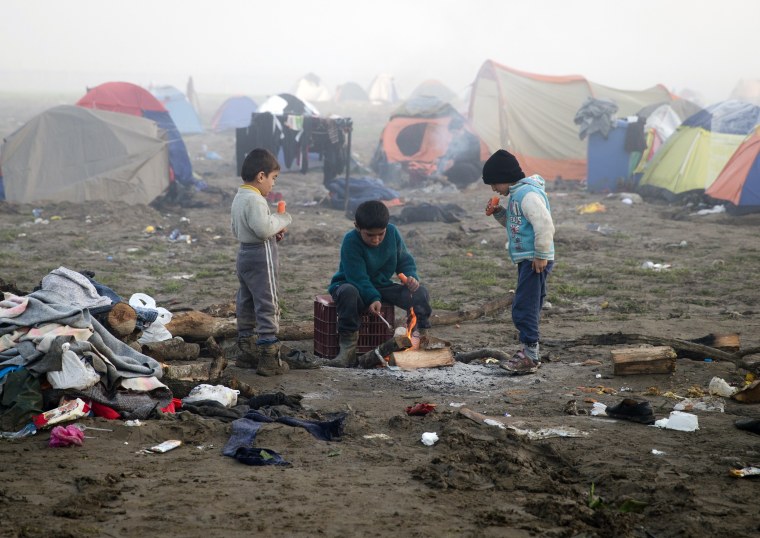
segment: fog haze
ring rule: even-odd
[[[310,72],[319,76],[330,91],[350,80],[366,88],[379,72],[392,75],[403,98],[425,79],[438,79],[462,96],[486,59],[527,72],[550,75],[580,74],[595,82],[622,89],[641,89],[660,83],[671,90],[696,92],[706,104],[727,98],[740,79],[760,79],[760,64],[756,52],[757,23],[760,18],[760,2],[753,0],[639,0],[627,3],[602,0],[477,0],[465,1],[439,0],[329,1],[281,0],[268,2],[236,0],[138,0],[119,2],[88,0],[47,1],[37,0],[4,0],[0,29],[0,91],[77,91],[111,80],[124,80],[143,85],[170,84],[182,89],[191,75],[197,92],[258,95],[292,91],[297,79]]]

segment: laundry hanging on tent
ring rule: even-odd
[[[318,154],[323,166],[325,185],[346,170],[348,160],[347,149],[353,122],[348,118],[324,118],[305,115],[286,114],[278,115],[267,112],[252,113],[250,126],[236,129],[236,152],[238,175],[241,171],[244,158],[253,148],[264,148],[282,158],[281,166],[285,169],[290,169],[295,164],[300,165],[300,171],[306,174],[309,170],[309,154]]]

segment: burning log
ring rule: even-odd
[[[449,347],[434,349],[409,349],[397,352],[393,352],[390,356],[390,365],[398,367],[405,370],[423,368],[428,368],[448,366],[453,366],[455,362],[453,354]]]
[[[412,345],[411,339],[405,334],[403,335],[397,335],[383,343],[376,348],[365,353],[357,358],[358,367],[367,369],[385,365],[385,361],[384,357],[391,355],[391,353],[396,352],[410,348]]]

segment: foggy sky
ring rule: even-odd
[[[438,79],[462,96],[486,59],[521,70],[546,75],[580,74],[594,82],[622,89],[642,89],[659,83],[676,92],[691,90],[703,96],[704,105],[727,98],[740,79],[760,79],[760,67],[755,40],[760,13],[760,0],[638,0],[631,2],[594,0],[327,0],[320,2],[304,0],[124,0],[3,0],[0,24],[0,91],[75,91],[113,79],[143,84],[170,84],[184,90],[188,77],[192,75],[197,92],[258,95],[292,91],[297,79],[309,72],[318,75],[332,93],[337,85],[353,80],[366,88],[378,73],[392,74],[402,97],[426,79]]]

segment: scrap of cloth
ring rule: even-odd
[[[273,450],[253,447],[256,435],[264,423],[278,422],[294,426],[303,427],[317,439],[328,441],[334,440],[342,436],[346,417],[346,413],[340,413],[326,421],[314,421],[285,416],[274,418],[269,417],[257,411],[249,411],[244,418],[238,419],[232,422],[232,433],[230,438],[223,449],[223,455],[235,458],[242,463],[249,465],[290,465]]]

